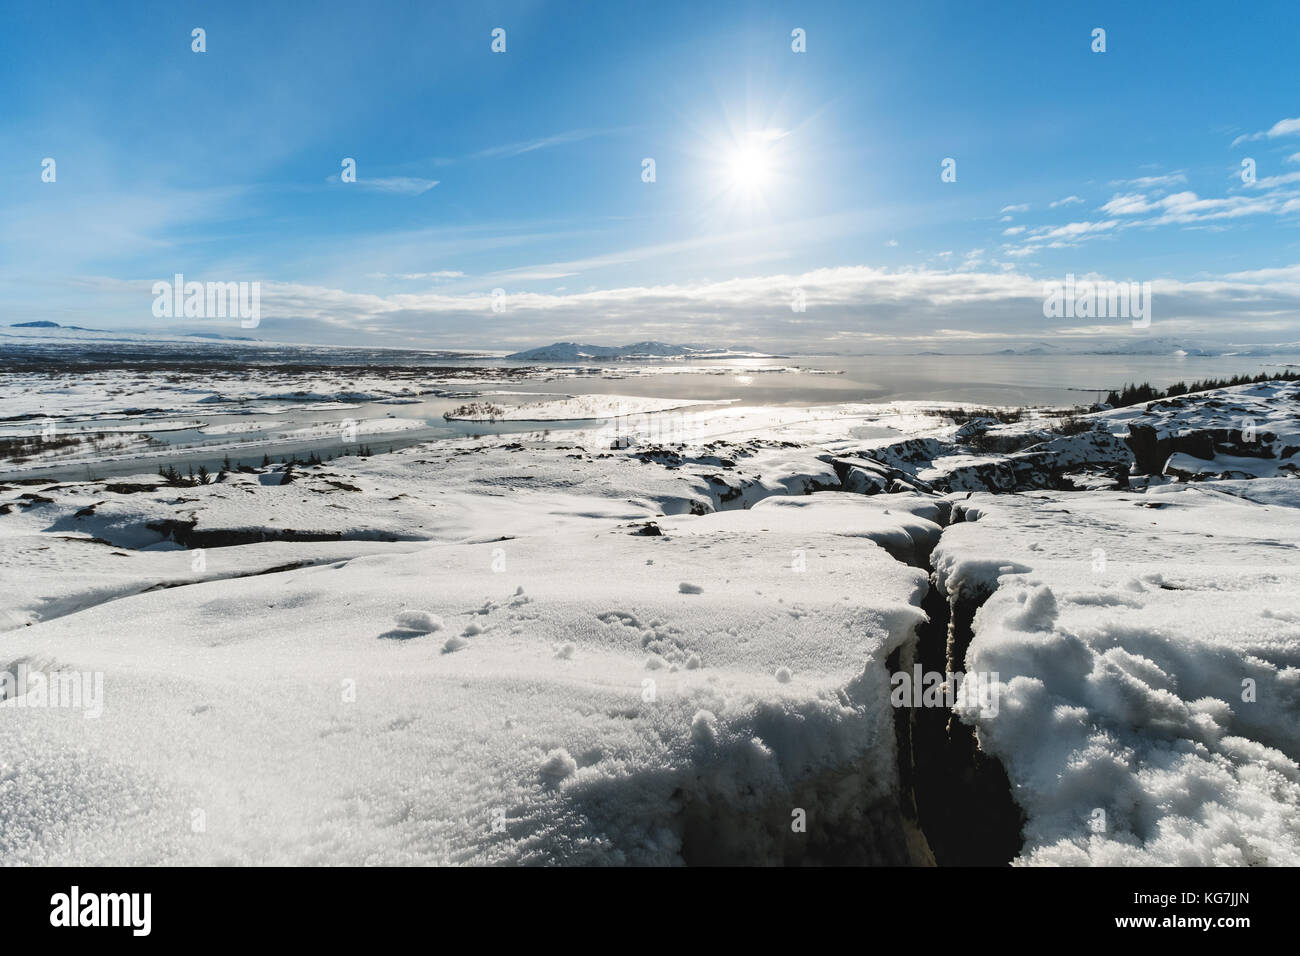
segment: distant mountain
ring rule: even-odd
[[[1159,355],[1182,356],[1213,356],[1222,354],[1222,349],[1214,347],[1201,347],[1182,340],[1169,337],[1152,337],[1133,341],[1120,341],[1084,350],[1084,354],[1113,355]]]
[[[1064,349],[1050,342],[1030,342],[983,354],[1024,356],[1045,355],[1091,355],[1197,357],[1243,357],[1288,354],[1300,351],[1300,343],[1264,343],[1253,345],[1238,345],[1191,341],[1165,336],[1136,338],[1120,337],[1106,337],[1092,343],[1081,342]]]
[[[15,328],[56,328],[67,329],[75,331],[99,331],[80,327],[68,326],[63,326],[58,323],[51,321],[43,320],[20,323],[13,323],[8,327]]]
[[[623,346],[605,346],[567,342],[558,342],[550,345],[514,353],[505,357],[511,360],[541,362],[610,361],[662,358],[763,356],[767,355],[746,347],[719,348],[694,345],[682,345],[651,341],[645,341]]]
[[[1000,355],[1030,355],[1059,354],[1058,350],[1042,346],[1029,346],[1021,348],[1005,348],[989,354]]]
[[[191,337],[218,340],[248,342],[259,341],[255,338],[246,336],[230,336],[217,333],[207,332],[195,332],[191,333],[186,333],[186,337]]]

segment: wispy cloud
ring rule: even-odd
[[[1261,189],[1271,189],[1283,185],[1296,182],[1300,182],[1300,171],[1280,175],[1261,178],[1250,184],[1248,184],[1250,188]]]
[[[1110,186],[1127,186],[1142,189],[1149,189],[1186,183],[1187,179],[1186,174],[1180,171],[1167,174],[1152,176],[1147,176],[1124,180],[1112,180]]]
[[[1300,133],[1300,117],[1295,118],[1285,118],[1276,122],[1270,129],[1250,134],[1244,134],[1235,138],[1231,145],[1235,147],[1244,142],[1265,139],[1271,139]]]
[[[1003,206],[1000,212],[1004,214],[1011,213],[1022,213],[1028,211],[1031,206],[1027,203],[1018,204]]]
[[[548,269],[539,269],[521,268],[492,273],[489,278],[495,281],[513,281],[517,282],[544,281],[575,276],[580,273],[573,271],[567,271]]]
[[[367,274],[366,278],[385,279],[422,280],[441,280],[463,278],[466,274],[460,271],[450,270],[416,273],[406,273],[394,274],[379,272]]]
[[[1201,198],[1195,192],[1185,191],[1161,198],[1150,203],[1147,208],[1161,212],[1156,218],[1137,221],[1134,225],[1162,225],[1172,223],[1182,224],[1280,211],[1281,202],[1279,196],[1247,196],[1239,195],[1220,198]]]
[[[335,174],[327,178],[327,182],[374,191],[403,195],[420,195],[439,185],[439,180],[402,176],[380,177],[358,177],[355,182],[343,183],[339,174]]]
[[[1047,241],[1076,239],[1081,236],[1105,232],[1114,229],[1119,223],[1115,220],[1105,220],[1103,221],[1081,221],[1069,223],[1058,227],[1043,227],[1035,229],[1030,233],[1035,239]]]
[[[358,179],[356,184],[362,187],[388,193],[407,195],[419,195],[433,188],[439,184],[439,180],[425,179],[414,177],[381,177],[377,178]]]
[[[1300,182],[1300,171],[1262,179],[1247,186],[1254,192],[1206,199],[1189,189],[1163,195],[1160,190],[1117,193],[1099,208],[1106,218],[1098,221],[1081,221],[1024,230],[1015,227],[1003,230],[1003,236],[1021,236],[1019,245],[1004,245],[1001,252],[1008,257],[1023,258],[1045,249],[1067,248],[1088,240],[1113,235],[1123,230],[1173,225],[1201,229],[1223,228],[1228,221],[1255,215],[1291,216],[1300,211],[1300,193],[1278,187]],[[1171,175],[1119,181],[1126,184],[1146,183],[1157,186],[1166,185],[1176,173]]]
[[[1049,207],[1054,209],[1063,206],[1075,204],[1081,204],[1085,202],[1083,198],[1076,195],[1071,195],[1064,198],[1049,203]]]
[[[1117,216],[1137,214],[1149,211],[1154,207],[1145,194],[1118,194],[1114,196],[1101,207],[1101,211],[1111,216]]]
[[[471,158],[492,158],[516,156],[582,141],[603,135],[608,131],[588,129],[569,131],[534,139],[491,147],[472,154]]]

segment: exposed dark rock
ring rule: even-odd
[[[106,491],[119,494],[130,494],[157,491],[160,486],[156,484],[118,483],[107,483],[104,487]],[[247,471],[251,472],[254,470],[250,468]]]
[[[872,495],[884,492],[906,491],[931,492],[931,486],[908,472],[871,458],[846,458],[822,457],[832,466],[840,480],[842,490],[861,494]]]
[[[1161,436],[1154,426],[1133,422],[1129,427],[1129,433],[1124,440],[1133,454],[1139,474],[1150,475],[1158,475],[1163,473],[1165,465],[1173,452],[1173,441],[1167,436]]]
[[[720,486],[723,490],[714,489],[718,501],[722,504],[735,500],[743,496],[744,492],[743,487],[736,486],[717,475],[705,475],[701,476],[713,485]]]
[[[331,532],[267,528],[223,528],[197,529],[197,520],[165,519],[146,523],[147,528],[186,548],[217,548],[272,541],[295,541],[300,542],[358,540],[392,542],[403,540],[421,540],[420,536],[365,531]]]

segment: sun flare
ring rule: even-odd
[[[700,219],[714,229],[721,223],[762,223],[789,209],[798,191],[797,160],[792,129],[755,115],[749,124],[727,119],[720,123],[715,116],[693,123],[697,136],[690,149],[701,190]]]
[[[770,179],[770,161],[762,148],[752,145],[736,148],[728,164],[728,170],[732,186],[737,189],[749,192],[761,189]]]

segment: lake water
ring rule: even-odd
[[[1078,405],[1103,400],[1107,391],[1130,382],[1166,387],[1176,382],[1280,371],[1286,364],[1300,362],[1298,356],[1206,357],[1076,355],[1072,356],[1006,355],[950,356],[915,356],[793,357],[785,359],[700,362],[700,366],[726,366],[726,374],[637,375],[635,365],[627,364],[627,378],[585,377],[540,385],[534,382],[503,386],[504,390],[535,391],[553,389],[571,393],[618,393],[715,401],[734,400],[754,404],[801,405],[846,402],[880,402],[898,400],[937,400],[999,405]],[[790,372],[762,372],[763,368],[797,366],[814,372]],[[603,363],[589,367],[619,373],[625,365]],[[691,363],[675,363],[689,370]]]

